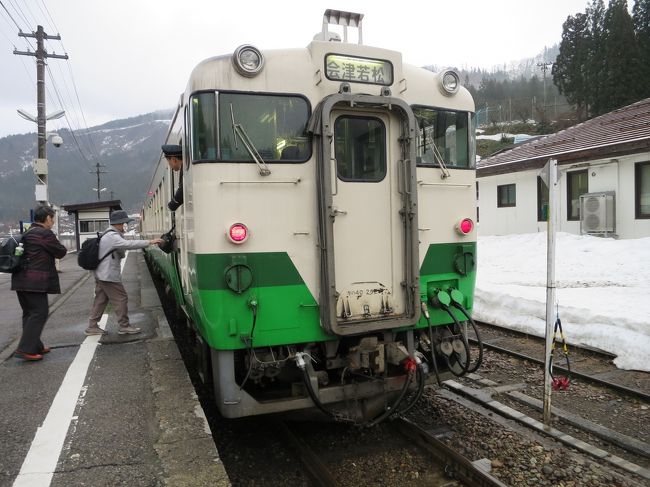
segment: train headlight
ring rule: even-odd
[[[474,228],[474,224],[473,220],[469,218],[466,218],[462,220],[456,225],[456,231],[461,235],[467,235],[472,232]]]
[[[251,45],[242,45],[236,49],[232,57],[233,63],[238,73],[246,77],[253,77],[260,73],[264,64],[264,58],[259,49]]]
[[[248,238],[249,232],[245,224],[240,223],[236,223],[231,225],[227,233],[228,239],[233,243],[237,244],[241,244],[245,242]]]
[[[455,70],[451,69],[444,69],[439,75],[439,84],[441,91],[444,95],[449,96],[453,95],[459,91],[460,85],[460,76]]]

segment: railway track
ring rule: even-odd
[[[431,453],[436,460],[443,463],[445,471],[450,477],[460,480],[465,485],[471,486],[494,487],[505,487],[506,485],[491,475],[483,468],[443,442],[438,438],[434,432],[427,430],[404,418],[400,418],[392,424],[394,429],[409,439],[414,441]]]
[[[430,472],[422,474],[422,485],[445,485],[460,485],[478,487],[506,487],[506,485],[491,475],[482,467],[480,462],[473,462],[459,452],[438,439],[439,430],[426,429],[404,418],[399,418],[387,424],[374,427],[381,432],[382,436],[390,436],[392,440],[391,444],[386,446],[385,451],[392,456],[392,460],[382,457],[381,465],[377,463],[363,465],[362,460],[356,461],[348,455],[348,461],[362,469],[369,469],[365,475],[368,479],[381,476],[377,468],[387,469],[386,478],[395,465],[399,465],[402,452],[415,445],[428,463],[427,468]],[[336,457],[325,455],[312,447],[313,442],[305,438],[310,437],[319,438],[324,431],[303,431],[306,424],[284,421],[278,424],[278,430],[300,461],[314,486],[321,487],[337,487],[358,484],[345,475],[345,470],[340,469],[340,463],[336,462]],[[365,456],[363,448],[359,448],[353,455]],[[360,485],[374,485],[373,481]],[[398,438],[402,438],[403,442],[400,446]],[[447,434],[451,431],[446,429],[443,434]],[[321,423],[321,427],[329,428]]]
[[[650,374],[643,372],[620,370],[612,362],[615,356],[607,352],[595,349],[570,345],[569,352],[571,371],[562,365],[565,361],[563,355],[556,352],[553,368],[556,373],[590,382],[642,400],[650,403]],[[476,322],[485,348],[530,362],[544,366],[544,339],[524,333],[481,322]],[[470,343],[477,344],[476,339],[470,338]],[[596,371],[592,373],[586,373],[587,369]]]
[[[446,389],[462,395],[507,418],[516,420],[543,434],[547,434],[568,445],[646,480],[650,480],[650,446],[647,442],[648,433],[650,373],[620,370],[612,363],[613,355],[602,351],[569,345],[570,371],[558,362],[566,360],[563,354],[553,362],[556,376],[570,377],[569,388],[553,391],[551,424],[542,425],[543,393],[544,339],[483,323],[477,323],[485,349],[484,363],[477,373],[443,383]]]

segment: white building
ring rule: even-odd
[[[513,148],[482,160],[477,164],[478,230],[481,235],[497,235],[527,233],[545,231],[548,190],[538,174],[550,158],[558,160],[559,182],[559,213],[557,230],[577,234],[585,233],[624,238],[650,237],[650,98],[648,98],[551,135],[524,143]]]

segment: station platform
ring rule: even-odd
[[[26,362],[13,356],[20,334],[22,313],[15,292],[10,290],[10,274],[0,274],[0,437],[0,486],[26,487],[69,486],[230,486],[230,481],[221,462],[208,425],[167,322],[141,251],[130,251],[124,263],[123,281],[129,296],[129,314],[132,325],[142,328],[142,333],[135,335],[119,335],[110,304],[101,322],[109,333],[102,336],[84,336],[94,292],[94,280],[91,274],[77,266],[75,253],[68,254],[60,263],[61,295],[50,295],[50,315],[41,339],[51,350],[40,362]]]

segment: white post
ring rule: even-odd
[[[544,382],[543,417],[543,421],[546,426],[550,428],[551,414],[551,402],[552,380],[550,372],[550,365],[552,341],[552,337],[556,315],[554,314],[556,298],[555,271],[555,244],[558,202],[558,183],[557,160],[551,159],[548,164],[548,180],[547,180],[549,192],[547,231],[547,277],[546,310],[545,355]]]

